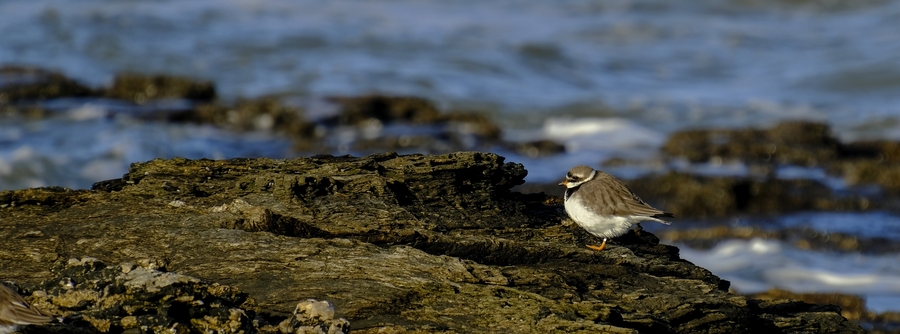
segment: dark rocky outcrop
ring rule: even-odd
[[[841,177],[851,185],[876,184],[893,195],[900,194],[900,142],[883,140],[878,140],[843,143],[833,136],[830,128],[827,124],[807,121],[790,121],[781,123],[769,129],[704,129],[681,131],[673,134],[663,147],[663,152],[672,157],[681,157],[693,162],[705,162],[713,160],[732,160],[741,161],[752,166],[795,165],[822,168],[832,174]]]
[[[182,99],[208,101],[216,99],[216,92],[214,84],[209,81],[198,81],[193,79],[167,75],[149,75],[134,73],[123,73],[116,76],[111,86],[105,90],[105,96],[142,103],[155,99]]]
[[[38,68],[13,66],[0,67],[0,105],[26,100],[34,100],[67,97],[94,96],[98,93],[88,87],[57,72]]]
[[[550,156],[565,152],[565,146],[554,141],[550,140],[539,140],[523,143],[511,143],[507,146],[518,153],[532,158]]]
[[[298,150],[312,150],[320,145],[319,136],[316,132],[316,124],[305,118],[305,112],[302,108],[286,105],[269,96],[255,99],[240,99],[231,104],[211,103],[200,105],[187,112],[181,114],[170,120],[178,122],[190,122],[202,124],[209,124],[225,129],[241,131],[259,131],[272,132],[291,139]]]
[[[338,114],[323,121],[328,125],[344,125],[367,126],[374,121],[387,124],[394,123],[426,125],[436,126],[436,134],[430,134],[435,138],[471,135],[476,137],[480,141],[491,143],[499,140],[501,136],[501,128],[483,113],[462,111],[457,110],[441,113],[431,101],[417,97],[378,95],[368,95],[353,97],[333,97],[328,100],[338,105],[339,109]],[[447,138],[451,141],[461,139],[455,138]]]
[[[669,156],[682,156],[693,162],[704,162],[716,157],[728,159],[736,159],[748,162],[773,162],[801,165],[816,165],[823,162],[835,159],[838,155],[840,144],[831,134],[827,124],[799,121],[795,122],[784,122],[770,129],[710,129],[682,131],[672,134],[662,149]]]
[[[372,118],[387,123],[397,121],[419,124],[433,123],[439,120],[440,114],[436,107],[429,101],[421,98],[400,96],[371,95],[355,97],[331,97],[330,101],[340,106],[340,113],[327,121],[343,125],[357,125],[367,122]]]
[[[686,173],[673,172],[662,175],[627,181],[631,189],[665,208],[679,217],[725,217],[740,214],[749,214],[753,215],[815,210],[829,211],[873,209],[877,204],[865,196],[854,194],[839,194],[824,184],[815,180],[805,179],[784,179],[772,178],[760,179],[749,177],[714,177],[693,175]]]
[[[322,156],[289,160],[237,159],[222,161],[173,159],[136,163],[122,179],[99,183],[92,191],[34,189],[0,192],[0,231],[8,240],[0,245],[0,264],[5,278],[49,294],[42,306],[53,313],[67,311],[56,300],[63,293],[57,268],[70,259],[98,258],[105,263],[136,263],[145,259],[164,259],[166,275],[185,278],[184,285],[207,287],[217,284],[234,288],[226,294],[198,295],[193,287],[183,294],[194,300],[223,299],[217,304],[231,316],[244,312],[251,321],[231,322],[246,332],[280,330],[276,324],[292,324],[291,318],[313,318],[291,314],[298,309],[320,309],[311,302],[300,308],[298,303],[311,298],[333,302],[338,317],[348,319],[354,332],[544,333],[549,332],[702,332],[725,333],[788,332],[862,332],[861,328],[840,316],[838,308],[788,300],[769,301],[750,299],[727,292],[729,283],[678,257],[678,248],[659,244],[657,238],[639,228],[616,240],[614,246],[600,253],[583,248],[584,243],[597,241],[564,219],[557,196],[512,193],[508,189],[523,182],[526,170],[494,154],[469,152],[435,156],[383,154],[360,158]],[[127,307],[95,318],[115,322],[116,317],[134,316]],[[165,323],[198,330],[195,320],[173,317]],[[88,315],[93,306],[90,302],[67,316]],[[178,306],[200,315],[214,313],[210,307],[195,311],[192,305]],[[83,330],[107,332],[92,321]],[[138,294],[122,304],[147,302]]]

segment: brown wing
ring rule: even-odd
[[[591,187],[584,192],[590,194],[595,197],[589,200],[595,203],[601,203],[598,208],[598,213],[606,215],[638,215],[659,218],[672,218],[672,214],[652,207],[641,199],[622,182],[609,174],[598,170],[597,174],[593,180],[583,185],[582,187],[586,186]]]
[[[45,315],[26,303],[24,299],[15,292],[0,282],[0,321],[8,322],[18,325],[45,324],[51,321],[52,317]]]

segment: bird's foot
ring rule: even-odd
[[[586,245],[586,247],[599,252],[605,249],[605,247],[607,240],[605,237],[603,241],[600,246],[592,245]]]

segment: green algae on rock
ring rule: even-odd
[[[322,156],[284,160],[260,159],[205,160],[161,159],[135,164],[120,181],[105,182],[91,192],[72,192],[79,200],[56,199],[47,205],[25,202],[0,208],[0,230],[11,239],[0,247],[0,265],[10,269],[3,274],[29,284],[58,284],[51,273],[40,267],[50,267],[55,258],[94,257],[111,264],[146,258],[165,258],[168,272],[235,287],[257,302],[254,311],[264,319],[286,319],[299,303],[310,298],[332,302],[337,316],[349,320],[353,332],[540,333],[555,331],[582,332],[754,332],[863,332],[832,308],[797,302],[772,304],[729,293],[728,282],[678,257],[678,248],[659,244],[656,237],[638,228],[616,240],[613,248],[597,253],[582,247],[593,238],[565,219],[556,196],[510,192],[511,188],[524,182],[524,167],[491,153],[461,152],[434,156],[382,154],[358,158]],[[0,192],[0,198],[23,198],[15,192]]]

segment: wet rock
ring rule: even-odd
[[[841,152],[843,157],[849,159],[855,158],[868,159],[873,159],[874,161],[892,163],[900,163],[900,142],[883,140],[876,140],[872,141],[861,141],[844,144]]]
[[[832,309],[801,303],[783,304],[756,302],[728,292],[729,283],[678,257],[678,248],[660,244],[655,236],[638,228],[617,239],[603,252],[590,251],[583,244],[598,241],[563,216],[558,196],[509,192],[527,175],[523,167],[490,153],[462,152],[436,156],[383,154],[359,158],[323,156],[288,160],[236,159],[219,161],[175,159],[136,163],[112,191],[90,191],[84,201],[53,200],[52,205],[23,204],[0,209],[0,228],[11,241],[0,245],[0,261],[4,274],[29,284],[57,281],[47,269],[57,258],[94,257],[108,263],[134,262],[138,259],[163,258],[162,271],[198,280],[175,280],[187,285],[216,282],[237,288],[255,301],[252,311],[269,324],[284,323],[308,298],[332,303],[336,318],[346,318],[354,332],[506,332],[539,333],[558,331],[581,332],[830,332],[837,331],[862,332]],[[323,331],[328,310],[302,317]],[[15,191],[0,193],[0,198],[21,198]],[[79,300],[91,301],[94,295],[87,294]],[[97,315],[97,321],[117,321]],[[328,328],[345,328],[330,322]]]
[[[447,136],[423,135],[391,135],[389,136],[381,136],[374,138],[362,138],[358,139],[353,142],[353,149],[357,151],[364,152],[393,151],[411,151],[423,153],[437,154],[454,151],[454,148],[465,147],[467,144]]]
[[[853,321],[857,321],[866,314],[865,300],[858,296],[832,293],[795,293],[788,291],[777,289],[773,289],[761,293],[751,294],[747,297],[754,299],[771,300],[782,299],[803,301],[807,303],[823,305],[834,305],[839,307],[843,316],[848,319]]]
[[[305,113],[302,108],[289,106],[273,98],[264,97],[257,99],[240,99],[233,105],[226,105],[214,103],[197,106],[191,112],[183,114],[174,121],[185,121],[213,125],[223,128],[241,131],[269,131],[288,136],[293,140],[295,148],[299,150],[310,150],[318,145],[318,137],[315,124],[304,117]]]
[[[840,144],[831,134],[827,124],[797,121],[782,123],[770,129],[729,129],[693,130],[683,131],[672,134],[663,147],[663,152],[671,156],[687,158],[690,162],[705,162],[715,158],[738,160],[749,162],[764,162],[781,163],[811,166],[834,159],[838,156]]]
[[[214,84],[209,81],[199,81],[187,78],[167,75],[147,75],[135,73],[122,73],[115,77],[113,83],[105,92],[105,96],[132,101],[141,104],[153,99],[182,99],[206,101],[213,100],[216,96]]]
[[[692,130],[678,132],[672,135],[663,147],[663,152],[673,157],[685,158],[691,162],[699,162],[731,160],[742,161],[752,166],[772,169],[774,165],[787,164],[822,168],[832,174],[843,177],[849,185],[863,185],[874,184],[880,186],[893,196],[900,193],[900,142],[881,140],[850,143],[841,143],[832,135],[828,125],[820,123],[795,121],[782,123],[770,129],[726,129]]]
[[[443,114],[428,100],[414,97],[370,95],[358,97],[334,97],[329,100],[339,106],[338,115],[321,120],[323,124],[332,127],[352,126],[359,130],[349,135],[357,138],[350,144],[356,151],[371,152],[379,152],[389,150],[410,151],[432,153],[445,153],[462,150],[469,150],[486,148],[500,140],[501,129],[487,116],[479,112],[451,111]],[[390,133],[382,130],[391,125],[408,125],[412,127],[429,126],[428,132],[393,129]],[[397,134],[391,132],[407,132]]]
[[[846,161],[835,163],[832,168],[836,170],[842,175],[849,185],[860,185],[875,184],[879,186],[888,193],[894,195],[900,194],[900,163],[892,163],[881,161],[876,161],[866,160],[858,161]]]
[[[367,122],[372,118],[383,122],[392,122],[399,121],[416,124],[433,123],[438,120],[440,114],[437,109],[430,101],[415,97],[371,95],[358,97],[333,97],[328,100],[339,105],[341,109],[340,113],[328,121],[340,125],[356,125]]]
[[[309,137],[313,135],[314,127],[311,122],[304,119],[304,112],[301,108],[288,106],[273,98],[260,98],[251,100],[240,99],[232,106],[228,106],[212,104],[202,105],[198,107],[194,114],[185,120],[214,125],[225,128],[247,131],[276,130],[294,136]]]
[[[749,307],[767,313],[763,318],[773,322],[777,330],[789,332],[808,333],[820,332],[822,327],[827,327],[829,333],[843,333],[858,332],[862,329],[847,320],[839,314],[841,308],[831,305],[819,305],[788,299],[756,300],[751,299],[747,302]]]
[[[668,211],[682,217],[724,217],[740,213],[745,214],[780,213],[807,210],[851,210],[870,209],[873,201],[861,196],[835,194],[829,187],[815,180],[799,179],[778,179],[772,178],[762,179],[738,177],[710,177],[671,172],[665,175],[646,177],[626,182],[631,189],[650,202],[658,203]]]
[[[65,97],[97,96],[92,89],[64,76],[60,73],[38,68],[13,66],[0,67],[0,105],[26,100],[51,99]]]
[[[512,149],[520,154],[533,158],[550,156],[565,152],[565,146],[554,141],[550,140],[540,140],[536,141],[528,142],[525,143],[511,144]]]

